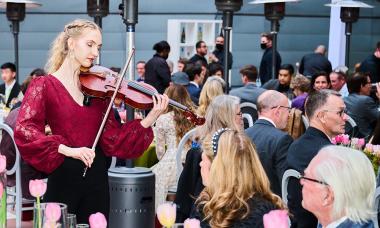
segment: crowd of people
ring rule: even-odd
[[[242,66],[239,72],[243,86],[233,89],[226,95],[228,89],[223,79],[224,65],[224,37],[218,36],[215,42],[216,49],[209,55],[205,41],[198,41],[195,45],[196,54],[189,59],[178,59],[178,69],[173,69],[167,61],[171,46],[164,40],[153,45],[154,55],[150,60],[141,60],[136,63],[137,82],[143,82],[154,87],[158,93],[153,96],[153,108],[140,118],[129,120],[116,107],[108,117],[98,144],[92,147],[109,100],[92,98],[88,105],[80,88],[79,75],[81,68],[90,68],[97,57],[102,43],[101,29],[94,22],[78,19],[67,24],[53,42],[45,69],[35,69],[21,86],[15,80],[16,66],[10,62],[1,65],[1,74],[4,84],[0,86],[3,106],[12,110],[5,121],[14,129],[14,137],[22,157],[23,192],[30,179],[48,177],[48,186],[44,201],[58,201],[68,205],[68,211],[77,215],[78,223],[86,222],[90,214],[101,211],[107,218],[109,213],[109,197],[107,171],[111,156],[124,159],[139,157],[153,141],[159,163],[150,168],[155,175],[155,208],[169,199],[168,194],[172,188],[176,190],[174,201],[177,205],[177,222],[183,222],[186,218],[193,217],[201,220],[201,227],[263,227],[263,216],[272,210],[281,209],[289,210],[290,227],[373,227],[373,220],[377,215],[374,207],[375,175],[371,164],[364,154],[356,150],[332,145],[332,139],[339,134],[348,133],[356,137],[363,137],[367,141],[380,141],[380,112],[379,108],[380,90],[380,42],[378,42],[373,55],[367,58],[353,70],[341,66],[333,69],[325,55],[327,50],[323,45],[319,45],[314,52],[301,57],[299,65],[284,64],[279,52],[272,50],[272,34],[262,33],[260,46],[264,51],[259,70],[253,65]],[[308,118],[308,127],[298,138],[289,133],[288,124],[295,109]],[[205,118],[205,124],[198,126],[190,121],[182,111],[169,105],[169,99],[179,102],[197,115]],[[282,176],[287,169],[294,169],[301,173],[300,178],[290,178],[286,206],[282,200]],[[194,136],[185,143],[181,153],[182,173],[177,173],[176,159],[179,141],[191,129],[196,129]],[[11,166],[15,152],[8,135],[3,134],[0,151],[9,158],[7,166]],[[241,103],[250,103],[258,107],[254,114],[249,113],[255,122],[252,126],[244,125]],[[354,130],[346,123],[351,118],[357,125]],[[229,53],[228,68],[233,66],[233,54]],[[272,55],[276,55],[276,66],[272,67]]]

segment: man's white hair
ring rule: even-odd
[[[364,153],[347,147],[339,146],[328,146],[321,149],[317,156],[322,156],[321,161],[315,166],[315,175],[329,185],[334,193],[334,197],[333,214],[331,215],[334,220],[338,219],[343,215],[347,216],[351,221],[360,223],[367,222],[375,216],[374,203],[374,196],[376,185],[374,170],[371,163]]]

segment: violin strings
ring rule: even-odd
[[[152,96],[156,94],[152,91],[148,89],[133,81],[129,81],[128,84],[129,86],[147,94]],[[170,104],[176,107],[184,110],[187,111],[188,109],[187,107],[175,101],[171,100],[169,100],[169,104]]]

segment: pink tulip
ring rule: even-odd
[[[45,215],[46,219],[52,222],[55,222],[59,220],[61,216],[61,209],[59,205],[55,203],[47,203],[45,210]]]
[[[200,221],[196,219],[191,219],[189,218],[185,220],[184,223],[184,228],[198,228],[202,227],[200,225]]]
[[[342,143],[343,139],[343,135],[338,135],[334,137],[335,140],[337,144],[338,144]]]
[[[35,180],[30,180],[29,185],[29,190],[32,196],[36,197],[40,197],[44,195],[46,191],[47,187],[47,185],[43,180],[39,180],[37,179]]]
[[[342,144],[345,145],[349,145],[350,143],[349,135],[344,134],[343,137],[343,139]]]
[[[369,143],[367,143],[365,147],[365,151],[366,151],[370,153],[374,152],[373,151],[373,145]]]
[[[102,213],[98,212],[97,213],[90,215],[89,220],[90,228],[106,228],[107,226],[107,221],[105,217]]]
[[[377,155],[380,155],[380,145],[374,145],[373,148],[373,153]]]
[[[360,147],[361,148],[365,145],[365,141],[364,138],[359,138],[358,143],[358,144]]]
[[[335,145],[337,144],[335,137],[333,139],[332,137],[331,143]]]
[[[6,157],[2,155],[0,155],[0,173],[4,172],[6,169]]]
[[[161,224],[162,225],[166,227],[171,227],[175,223],[176,215],[176,204],[169,203],[165,203],[160,205],[159,205],[157,209],[157,215],[158,219]]]
[[[263,216],[263,218],[264,228],[288,228],[289,226],[289,218],[287,214],[287,211],[283,210],[273,210]]]

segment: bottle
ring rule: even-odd
[[[181,36],[181,43],[186,43],[186,37],[185,33],[185,29],[183,26]]]
[[[203,37],[202,30],[202,26],[200,26],[202,25],[198,26],[198,29],[197,40],[200,41],[202,40],[202,35]]]

